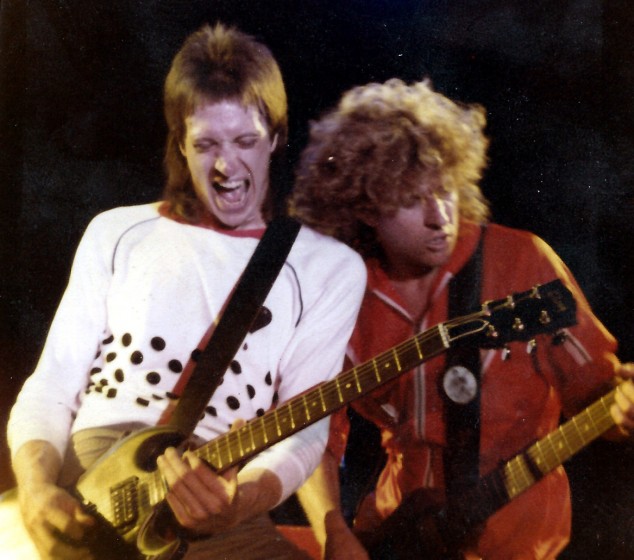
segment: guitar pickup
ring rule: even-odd
[[[110,492],[113,516],[112,526],[118,530],[130,525],[135,524],[139,516],[139,504],[138,477],[131,477],[112,487]]]

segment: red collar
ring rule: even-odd
[[[159,207],[159,213],[161,216],[179,223],[196,227],[200,227],[214,231],[218,233],[234,237],[245,238],[253,238],[260,239],[264,233],[266,228],[246,229],[247,230],[237,229],[219,228],[209,214],[205,214],[199,222],[188,222],[180,216],[174,213],[171,204],[167,201],[163,201]]]
[[[435,292],[438,286],[448,273],[453,277],[463,267],[476,249],[482,233],[482,228],[477,224],[471,221],[461,220],[459,227],[459,234],[458,241],[454,250],[447,263],[440,268],[431,287],[431,293]],[[378,259],[373,258],[367,260],[368,274],[368,285],[369,289],[378,289],[382,292],[398,301],[400,301],[386,273],[380,265]]]

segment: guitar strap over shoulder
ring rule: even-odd
[[[479,478],[480,422],[480,375],[481,371],[480,352],[477,346],[459,346],[448,349],[446,361],[447,369],[442,379],[441,393],[444,397],[445,409],[446,445],[443,458],[445,483],[449,513],[453,500],[459,500],[466,490],[475,486]],[[483,226],[477,248],[469,260],[450,282],[448,313],[449,318],[465,315],[479,308],[481,296],[483,242],[486,230]]]
[[[250,326],[257,317],[263,303],[287,257],[300,229],[300,223],[289,217],[283,216],[274,219],[269,225],[254,252],[226,305],[223,313],[207,345],[197,358],[195,367],[180,397],[167,422],[171,426],[177,428],[183,436],[188,436],[192,434],[208,403],[244,339]]]

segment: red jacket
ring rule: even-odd
[[[609,389],[617,363],[615,341],[594,315],[571,273],[550,247],[533,234],[490,224],[485,234],[483,263],[482,300],[493,300],[560,278],[573,293],[578,306],[577,321],[563,344],[554,345],[551,336],[538,335],[536,351],[531,355],[526,350],[526,342],[510,343],[511,358],[503,362],[501,349],[483,350],[481,355],[482,369],[480,468],[482,476],[495,468],[502,460],[511,458],[532,442],[546,435],[558,426],[561,414],[572,415]],[[445,356],[440,355],[352,404],[356,410],[379,426],[388,459],[374,494],[366,499],[355,523],[362,529],[371,528],[392,512],[406,494],[417,488],[443,486],[442,448],[445,444],[443,402],[438,390],[438,375],[444,371]],[[490,517],[478,542],[476,558],[482,556],[488,560],[553,559],[569,541],[571,513],[568,481],[561,466]],[[362,363],[418,333],[447,320],[448,282],[473,253],[480,237],[480,227],[462,222],[459,241],[450,261],[439,272],[432,288],[430,306],[421,324],[415,324],[401,303],[399,296],[376,261],[368,261],[368,288],[348,350],[348,358],[354,365]],[[333,418],[329,448],[335,456],[343,456],[347,434],[346,414],[338,414]]]

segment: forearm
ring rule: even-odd
[[[326,450],[320,464],[303,486],[298,490],[297,495],[319,543],[324,547],[328,533],[347,526],[341,510],[339,471],[338,461]]]
[[[13,470],[19,489],[31,489],[35,486],[43,484],[55,484],[58,478],[62,463],[62,460],[56,448],[48,442],[41,440],[31,440],[22,445],[16,452],[13,457],[12,464]]]
[[[280,501],[282,494],[282,484],[276,475],[270,471],[263,469],[247,469],[242,471],[238,474],[237,501],[238,510],[237,508],[235,523],[239,523],[258,514],[265,513],[274,508]]]

